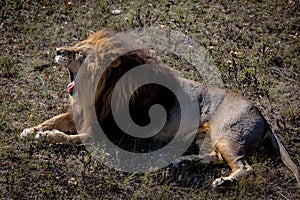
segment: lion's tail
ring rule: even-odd
[[[268,124],[268,127],[266,133],[266,139],[270,142],[272,147],[280,157],[283,162],[293,173],[300,187],[300,177],[299,172],[297,166],[292,160],[286,149],[284,147],[275,133],[272,127]]]

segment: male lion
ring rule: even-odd
[[[253,172],[252,168],[247,162],[245,156],[256,150],[260,150],[267,146],[277,153],[286,166],[292,171],[300,185],[299,173],[296,165],[291,159],[287,151],[280,142],[270,126],[257,108],[244,98],[236,93],[181,78],[170,68],[160,63],[143,50],[130,51],[123,54],[118,52],[122,45],[122,41],[115,42],[111,39],[116,33],[112,31],[99,31],[91,35],[85,40],[73,46],[57,48],[56,61],[68,69],[71,77],[71,82],[67,87],[70,94],[70,108],[74,107],[73,103],[74,97],[78,92],[76,87],[87,82],[90,77],[82,77],[76,82],[79,70],[85,68],[94,73],[102,70],[102,76],[96,87],[96,95],[90,97],[95,105],[97,119],[92,118],[83,106],[82,110],[84,123],[88,128],[94,121],[98,120],[107,136],[119,140],[123,137],[118,136],[121,131],[114,122],[111,105],[112,94],[117,81],[128,71],[144,64],[157,64],[156,74],[164,75],[166,80],[170,83],[178,84],[199,106],[200,119],[197,123],[198,130],[195,143],[200,145],[204,133],[208,135],[211,142],[209,152],[204,156],[197,155],[183,156],[182,159],[196,159],[206,163],[216,163],[224,159],[232,169],[230,176],[217,178],[213,183],[213,188],[227,181],[239,180],[243,177]],[[131,118],[138,124],[145,127],[149,122],[148,110],[154,104],[160,104],[164,106],[168,116],[163,134],[150,138],[156,141],[165,142],[169,139],[169,134],[176,132],[176,127],[180,118],[180,111],[175,96],[164,88],[154,84],[145,86],[134,93],[129,105]],[[22,139],[33,135],[37,139],[43,139],[51,143],[76,144],[89,140],[94,135],[89,131],[75,135],[68,135],[67,132],[75,133],[76,129],[71,109],[70,111],[47,120],[41,124],[24,130],[21,134]],[[118,97],[121,105],[123,103],[122,98],[126,96],[126,91],[121,91]],[[103,57],[110,61],[107,68],[103,70]],[[135,80],[128,80],[128,85],[133,84]],[[142,76],[147,79],[147,73]]]

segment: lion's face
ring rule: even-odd
[[[55,59],[57,63],[64,66],[69,70],[70,74],[71,83],[67,86],[69,94],[72,94],[74,86],[74,81],[76,77],[78,71],[81,65],[85,58],[84,54],[82,52],[71,49],[68,47],[61,47],[56,49],[56,55]]]
[[[61,47],[56,49],[56,55],[55,59],[58,64],[63,65],[68,69],[74,74],[77,73],[81,65],[85,58],[84,54],[83,53],[79,51],[69,50],[68,47]]]

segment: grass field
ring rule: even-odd
[[[0,199],[300,199],[300,190],[293,175],[280,160],[270,159],[260,155],[249,158],[255,171],[255,176],[242,181],[238,184],[218,189],[211,189],[211,183],[215,178],[229,173],[229,167],[224,164],[217,166],[203,166],[195,162],[175,168],[171,166],[146,174],[125,173],[113,170],[94,160],[84,146],[70,146],[39,144],[34,141],[21,141],[19,136],[23,129],[36,125],[48,118],[65,111],[68,103],[68,95],[65,88],[69,81],[67,71],[56,64],[54,59],[56,46],[71,45],[85,38],[91,32],[103,28],[112,28],[122,31],[140,27],[163,27],[189,34],[198,40],[209,53],[221,73],[225,87],[242,94],[254,102],[272,125],[295,162],[300,166],[300,11],[300,5],[293,1],[265,1],[261,0],[241,1],[188,0],[184,1],[140,1],[136,0],[58,1],[42,0],[38,1],[20,0],[1,0],[0,5],[0,149]],[[172,57],[168,62],[176,63],[176,68],[180,69],[181,61]],[[185,71],[184,76],[199,79],[193,72]],[[122,12],[116,15],[111,13],[115,8]]]

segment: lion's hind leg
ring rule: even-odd
[[[219,186],[225,183],[239,181],[243,178],[253,173],[253,169],[248,163],[246,159],[246,155],[247,151],[248,148],[252,147],[252,144],[247,145],[248,140],[242,139],[241,140],[240,134],[238,134],[234,131],[229,130],[231,131],[225,131],[221,134],[216,137],[215,146],[216,151],[220,154],[230,167],[232,171],[229,176],[222,177],[218,178],[213,181],[212,186],[215,187]]]
[[[238,158],[234,161],[230,163],[229,164],[232,170],[232,172],[229,176],[225,177],[221,177],[214,180],[212,184],[213,187],[217,187],[227,182],[232,182],[241,180],[242,178],[252,174],[253,173],[253,169],[247,162],[244,157],[239,157],[241,158]]]
[[[203,127],[199,129],[196,135],[196,139],[195,143],[199,149],[199,153],[197,154],[182,156],[175,161],[174,164],[176,165],[181,162],[186,161],[198,161],[203,164],[218,164],[222,162],[223,160],[222,156],[213,149],[212,143],[209,132],[210,132],[209,126],[206,122]]]
[[[213,150],[212,151],[203,155],[197,154],[182,156],[173,163],[176,164],[177,164],[184,161],[198,161],[203,164],[217,164],[221,163],[223,159]]]

